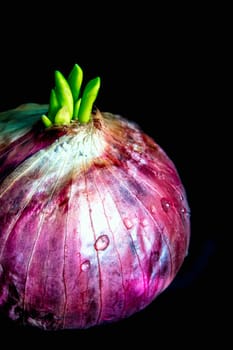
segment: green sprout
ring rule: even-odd
[[[83,71],[76,63],[67,78],[67,80],[60,71],[55,71],[55,88],[52,89],[50,95],[50,99],[48,111],[48,115],[42,115],[41,119],[47,129],[52,126],[69,125],[72,120],[76,120],[83,124],[90,122],[93,105],[97,97],[100,86],[100,78],[98,77],[89,81],[85,87],[82,96],[80,96],[83,79]]]

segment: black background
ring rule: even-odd
[[[45,16],[46,11],[34,18],[37,9],[31,9],[30,13],[13,17],[11,12],[6,13],[9,22],[1,30],[0,83],[0,110],[3,111],[27,102],[48,103],[50,91],[54,83],[53,73],[56,68],[67,75],[76,62],[82,67],[84,74],[84,82],[97,76],[101,76],[101,88],[96,103],[100,110],[120,114],[129,119],[136,121],[146,133],[153,137],[175,163],[186,190],[191,211],[191,238],[189,254],[174,281],[153,303],[144,310],[123,321],[111,325],[95,327],[91,329],[55,332],[47,332],[26,327],[20,327],[1,316],[0,321],[1,338],[9,342],[16,340],[21,344],[52,344],[56,346],[63,342],[68,348],[73,344],[79,347],[83,342],[87,348],[93,341],[96,346],[109,347],[115,344],[124,346],[126,338],[132,346],[139,344],[153,347],[170,345],[184,347],[192,345],[214,344],[218,340],[224,341],[226,333],[219,330],[224,322],[222,314],[222,303],[221,274],[218,255],[220,250],[222,230],[218,222],[218,207],[216,203],[217,192],[215,162],[219,154],[219,145],[216,141],[219,102],[217,98],[218,76],[216,54],[219,49],[215,45],[219,40],[218,21],[212,20],[209,10],[202,11],[187,9],[185,17],[178,9],[151,14],[149,9],[145,14],[139,11],[135,19],[133,10],[126,14],[122,10],[114,17],[114,9],[101,19],[93,12],[84,23],[63,20],[61,8],[60,20],[52,22],[50,15]],[[10,27],[15,29],[9,32]]]

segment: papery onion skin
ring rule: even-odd
[[[175,166],[159,145],[135,124],[119,116],[97,110],[88,124],[80,125],[75,121],[69,126],[53,127],[45,130],[39,117],[48,110],[48,105],[27,104],[0,114],[0,308],[12,319],[22,324],[29,324],[47,330],[54,330],[74,328],[81,329],[123,319],[145,308],[172,282],[180,268],[188,251],[190,236],[190,225],[189,208],[185,191]]]

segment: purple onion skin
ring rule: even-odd
[[[172,282],[179,270],[188,251],[190,236],[189,208],[185,191],[175,166],[160,146],[135,124],[121,117],[98,111],[87,125],[78,125],[76,121],[69,126],[45,128],[40,120],[41,114],[47,112],[47,105],[28,104],[0,114],[0,308],[12,319],[22,324],[35,326],[47,330],[54,330],[75,328],[81,329],[123,319],[145,308]]]

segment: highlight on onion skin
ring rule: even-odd
[[[143,132],[138,125],[119,116],[92,108],[98,92],[100,82],[99,77],[90,83],[95,94],[84,95],[83,105],[80,113],[81,101],[79,91],[71,98],[55,101],[59,94],[57,85],[51,94],[54,107],[50,105],[27,104],[0,114],[0,309],[16,322],[27,324],[47,330],[54,330],[75,328],[80,329],[121,320],[147,307],[174,279],[183,263],[189,247],[190,231],[189,208],[186,193],[174,163],[154,140]],[[73,89],[80,89],[80,68],[77,64],[67,81]],[[74,104],[72,108],[65,108],[67,101]]]

